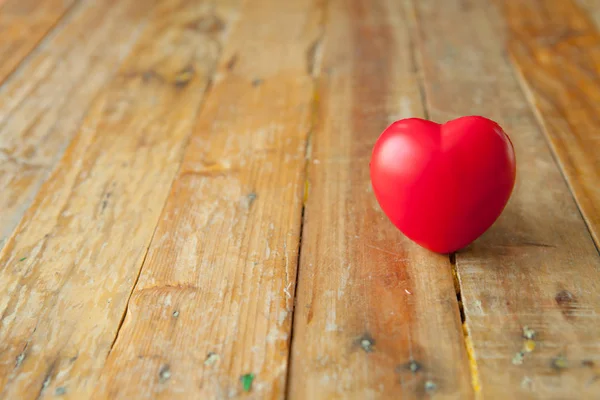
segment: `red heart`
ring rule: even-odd
[[[375,195],[384,212],[396,227],[412,240],[426,248],[439,253],[450,253],[466,246],[486,231],[502,212],[513,190],[516,172],[515,156],[511,140],[496,122],[478,116],[459,118],[441,125],[430,121],[414,118],[400,120],[394,123],[383,132],[374,146],[370,166],[371,180]]]

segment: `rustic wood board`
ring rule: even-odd
[[[221,2],[216,8],[208,2],[164,1],[155,10],[155,16],[115,78],[96,99],[73,142],[0,254],[1,273],[0,278],[0,397],[13,399],[51,397],[65,394],[72,398],[89,398],[96,389],[97,379],[114,340],[170,187],[182,159],[184,147],[219,52],[219,40],[225,33],[236,2]]]
[[[469,368],[449,258],[428,252],[404,238],[383,214],[372,193],[368,165],[374,141],[388,124],[400,118],[424,115],[409,34],[409,18],[401,2],[390,0],[332,0],[329,6],[323,49],[323,63],[317,89],[318,105],[309,161],[308,192],[303,233],[295,315],[289,394],[292,399],[436,398],[470,398],[472,394]]]
[[[427,102],[432,119],[441,121],[467,114],[483,114],[498,121],[510,135],[515,146],[518,168],[516,189],[504,213],[496,224],[479,240],[455,256],[467,325],[468,339],[475,361],[475,386],[477,393],[487,399],[524,398],[596,398],[600,393],[598,376],[600,324],[597,317],[600,304],[600,259],[571,194],[556,164],[506,57],[503,41],[506,36],[501,17],[488,2],[449,0],[442,3],[430,0],[414,1],[417,10],[420,29],[419,47],[422,53]]]
[[[291,398],[296,399],[397,398],[600,398],[600,256],[592,238],[600,245],[600,160],[598,146],[600,90],[600,3],[596,0],[290,0],[152,0],[148,1],[0,0],[0,377],[0,398]],[[479,241],[450,257],[432,254],[405,239],[382,214],[369,185],[368,164],[373,143],[388,123],[404,117],[424,116],[440,122],[466,114],[480,114],[497,120],[511,136],[517,153],[518,182],[511,201],[500,219]]]
[[[60,159],[69,143],[78,130],[85,115],[93,100],[114,74],[136,39],[149,11],[135,0],[85,2],[70,13],[70,18],[54,31],[51,38],[46,39],[35,52],[0,88],[0,185],[2,192],[0,199],[0,250],[18,223],[44,181]],[[154,1],[145,3],[151,6]]]
[[[10,75],[19,64],[35,47],[44,37],[51,30],[58,24],[61,18],[76,4],[78,0],[2,0],[0,4],[0,85]]]
[[[247,395],[256,399],[282,398],[285,392],[304,182],[306,139],[309,131],[313,97],[313,82],[308,69],[312,61],[312,49],[319,32],[322,11],[320,2],[309,0],[286,2],[275,0],[250,0],[244,3],[237,26],[225,47],[222,63],[194,131],[182,165],[159,223],[138,283],[132,295],[124,322],[104,370],[98,398],[226,398]]]
[[[600,0],[577,0],[577,2],[590,16],[595,22],[597,28],[600,29]]]
[[[512,0],[497,2],[504,13],[509,31],[509,48],[525,88],[537,110],[537,114],[597,245],[600,246],[600,34],[586,13],[571,0]]]

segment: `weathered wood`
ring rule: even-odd
[[[577,3],[582,7],[595,22],[597,28],[600,29],[600,0],[577,0]]]
[[[244,5],[238,25],[225,47],[223,61],[195,129],[182,166],[158,226],[138,283],[132,295],[124,322],[103,374],[98,398],[226,398],[244,394],[243,375],[254,374],[249,396],[257,399],[282,398],[285,391],[304,182],[305,150],[312,106],[313,82],[308,70],[322,10],[318,1],[248,0]]]
[[[509,50],[522,79],[523,84],[537,110],[537,114],[571,188],[598,247],[600,248],[600,135],[600,39],[600,35],[590,18],[571,0],[524,0],[498,1],[504,14],[509,32]]]
[[[308,189],[294,323],[290,389],[291,399],[440,398],[470,398],[473,393],[449,258],[431,253],[410,242],[384,216],[372,192],[369,175],[369,161],[374,142],[385,127],[394,120],[423,114],[415,65],[412,59],[408,17],[401,3],[393,0],[332,0],[329,7],[324,46],[324,62],[318,85],[318,106],[309,162]]]
[[[498,121],[510,135],[516,150],[518,180],[515,191],[504,213],[493,227],[471,246],[455,255],[472,355],[475,359],[476,387],[485,399],[527,398],[597,398],[600,393],[597,367],[600,360],[600,259],[571,194],[536,122],[530,106],[523,95],[505,53],[503,22],[490,3],[478,1],[449,0],[445,1],[420,0],[413,2],[418,12],[427,102],[433,119],[444,120],[466,114],[481,114]]]
[[[27,56],[52,28],[58,24],[61,18],[78,0],[2,0],[0,6],[0,85],[22,60]]]
[[[71,12],[69,20],[64,23],[36,50],[35,54],[20,67],[0,89],[0,186],[2,190],[0,197],[0,249],[29,206],[43,182],[57,163],[80,126],[86,112],[94,98],[115,72],[139,35],[141,24],[147,20],[148,8],[139,6],[139,2],[133,0],[85,2]],[[152,7],[153,1],[146,3],[148,7]],[[34,18],[25,14],[22,18]]]
[[[0,255],[0,311],[2,318],[0,329],[0,397],[10,399],[51,397],[65,394],[75,399],[90,398],[121,322],[131,293],[172,182],[183,156],[183,150],[219,50],[218,39],[226,33],[227,23],[232,15],[231,2],[222,2],[216,7],[207,2],[164,1],[134,50],[114,79],[97,98],[73,141],[55,171],[44,185]]]

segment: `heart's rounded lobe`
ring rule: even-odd
[[[381,135],[374,146],[370,166],[371,180],[375,195],[384,212],[396,227],[412,240],[426,248],[439,253],[450,253],[468,245],[486,231],[502,212],[513,190],[516,173],[516,164],[513,146],[506,134],[497,123],[479,116],[460,117],[443,125],[417,118],[404,119],[391,124]]]

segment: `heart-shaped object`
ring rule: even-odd
[[[513,146],[507,135],[497,123],[479,115],[459,118],[442,124],[416,118],[399,120],[388,127],[381,135],[374,146],[370,166],[371,180],[375,195],[382,209],[395,226],[413,241],[430,250],[440,253],[449,253],[465,247],[486,231],[502,212],[513,190],[516,173],[516,164]]]

